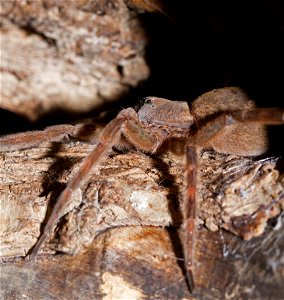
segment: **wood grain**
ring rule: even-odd
[[[1,1],[1,85],[6,88],[1,89],[1,95],[0,108],[8,110],[22,116],[31,121],[36,121],[49,114],[86,113],[107,103],[118,99],[149,76],[149,70],[144,57],[147,38],[144,30],[140,23],[137,15],[134,11],[130,11],[123,0],[99,1],[58,1],[50,0],[24,1]]]
[[[67,144],[47,143],[32,149],[2,152],[0,165],[1,235],[1,297],[5,299],[142,299],[241,299],[281,299],[283,292],[284,267],[283,262],[283,198],[273,202],[283,191],[283,179],[276,167],[277,160],[272,158],[254,160],[240,157],[220,155],[209,151],[203,152],[199,160],[199,205],[197,222],[200,226],[195,235],[196,242],[194,254],[196,289],[194,296],[189,294],[184,278],[181,244],[182,233],[180,227],[182,220],[181,202],[183,190],[184,158],[172,144],[167,146],[173,150],[153,157],[130,151],[123,153],[113,151],[103,165],[93,174],[86,185],[74,194],[70,207],[65,211],[55,231],[37,259],[33,261],[24,261],[23,258],[38,238],[40,230],[57,198],[68,180],[76,171],[80,162],[94,146],[84,142],[74,142]],[[253,214],[265,206],[269,207],[269,214],[258,223],[241,231],[232,226],[234,218],[244,218],[254,224]],[[247,240],[237,237],[242,234]]]

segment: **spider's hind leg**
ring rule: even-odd
[[[184,228],[184,235],[183,248],[185,260],[185,264],[187,283],[189,287],[190,292],[193,292],[195,286],[194,279],[193,265],[194,243],[195,220],[196,212],[196,206],[197,184],[197,150],[194,144],[188,144],[186,148],[186,181],[187,187],[186,191],[184,195]]]

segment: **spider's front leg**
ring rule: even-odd
[[[71,139],[89,142],[93,144],[97,143],[98,139],[97,137],[99,136],[103,129],[101,125],[94,123],[96,122],[89,122],[79,123],[74,125],[68,124],[55,125],[47,127],[43,130],[38,130],[16,133],[0,136],[0,151],[11,151],[22,150],[37,147],[47,142],[52,143],[57,143],[67,141]]]
[[[58,222],[61,216],[61,212],[67,207],[70,201],[71,194],[85,183],[90,173],[99,166],[103,159],[107,157],[109,151],[118,141],[122,133],[127,139],[127,140],[135,146],[150,151],[157,147],[157,139],[144,130],[140,123],[136,112],[133,109],[129,108],[120,112],[115,119],[110,122],[104,129],[100,138],[91,152],[83,161],[78,171],[72,179],[68,183],[58,199],[46,224],[40,237],[33,248],[28,257],[31,259],[36,257],[43,244]]]
[[[83,124],[79,124],[74,126],[72,125],[56,125],[48,127],[42,131],[31,131],[19,133],[11,134],[4,136],[0,136],[0,151],[8,151],[21,150],[35,147],[40,145],[46,142],[59,142],[63,140],[69,136],[73,136],[73,137],[77,136],[85,125]]]

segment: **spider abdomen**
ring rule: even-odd
[[[234,124],[236,125],[227,126],[225,127],[213,137],[212,137],[208,143],[205,147],[212,148],[216,151],[220,153],[231,154],[243,156],[255,156],[259,155],[263,153],[267,150],[268,144],[267,134],[264,126],[255,124]]]

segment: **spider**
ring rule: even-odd
[[[126,141],[137,149],[150,154],[155,154],[165,141],[175,138],[180,138],[186,141],[184,150],[186,157],[186,162],[184,179],[186,188],[183,197],[183,215],[184,219],[182,228],[184,234],[182,243],[183,247],[187,282],[191,293],[194,288],[194,272],[193,258],[197,191],[198,154],[201,149],[213,149],[220,153],[244,156],[257,156],[267,151],[267,141],[265,125],[284,124],[284,109],[270,108],[255,108],[255,104],[239,88],[231,87],[211,91],[200,96],[189,106],[187,102],[171,101],[163,98],[151,97],[146,98],[145,102],[137,112],[132,108],[123,109],[104,129],[100,138],[92,150],[83,161],[77,173],[69,182],[58,199],[56,204],[39,238],[29,254],[29,259],[34,259],[49,235],[53,231],[59,220],[61,212],[70,199],[71,194],[85,183],[90,173],[101,164],[108,155],[109,150],[123,137]],[[0,138],[0,150],[11,150],[32,147],[45,141],[58,141],[67,136],[76,136],[81,126],[60,125],[47,128],[43,131],[37,131],[10,135]]]

